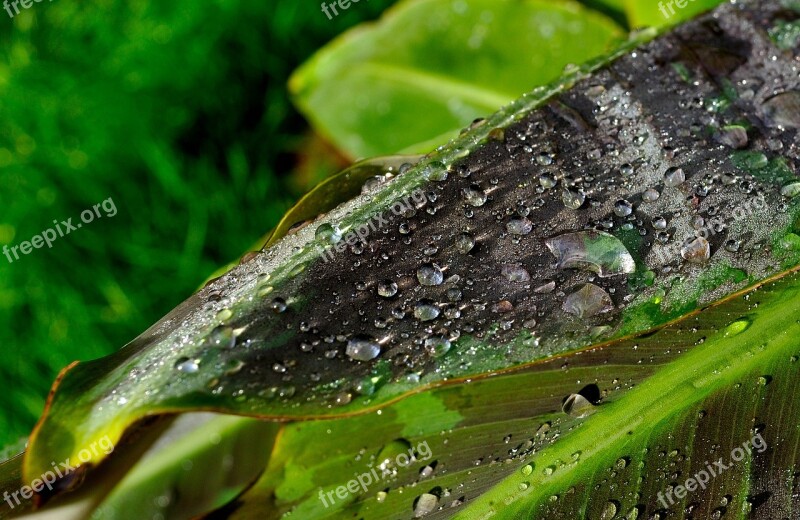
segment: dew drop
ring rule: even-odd
[[[686,181],[684,172],[681,168],[675,167],[670,167],[664,175],[664,182],[665,186],[670,187],[676,187],[680,185]]]
[[[426,264],[417,269],[417,278],[420,284],[424,286],[437,286],[442,284],[444,280],[444,275],[440,267],[435,264]]]
[[[440,310],[433,300],[423,299],[417,303],[414,309],[414,316],[421,321],[430,321],[436,319],[440,314]]]
[[[384,298],[390,298],[396,295],[398,291],[398,285],[394,281],[390,280],[383,280],[377,284],[377,289],[378,295]]]
[[[359,361],[368,361],[378,357],[381,351],[380,345],[372,338],[368,336],[356,336],[348,341],[345,354],[352,359]]]
[[[614,307],[610,296],[605,290],[596,285],[590,283],[586,283],[579,289],[567,297],[561,306],[563,310],[580,318],[586,318],[611,311]]]
[[[485,192],[477,185],[473,184],[473,185],[463,189],[462,193],[467,203],[474,207],[479,207],[484,205],[487,200],[487,196]]]
[[[565,189],[562,193],[562,201],[565,207],[576,210],[580,208],[584,203],[586,198],[584,193],[581,191],[573,189]]]
[[[524,217],[518,217],[510,219],[506,226],[508,232],[515,235],[526,235],[530,233],[533,228],[533,224],[528,218]]]
[[[711,257],[710,245],[707,239],[700,237],[696,237],[687,239],[682,246],[680,251],[682,258],[692,263],[698,263],[698,264],[706,262]]]

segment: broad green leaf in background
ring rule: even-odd
[[[567,64],[578,64],[609,51],[622,35],[622,30],[602,15],[572,2],[538,0],[403,0],[387,12],[378,23],[349,31],[319,52],[295,73],[289,84],[297,104],[318,130],[347,154],[355,158],[403,152],[426,152],[450,138],[473,119],[491,113],[535,87],[556,79]]]
[[[722,0],[624,0],[626,11],[631,27],[660,27],[671,26],[694,17],[700,13],[704,12],[722,3]]]

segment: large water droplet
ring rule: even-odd
[[[177,360],[174,366],[177,371],[184,373],[195,373],[199,371],[199,364],[198,360],[190,359],[184,357]]]
[[[502,266],[501,271],[502,275],[509,281],[518,283],[527,282],[531,279],[529,272],[525,268],[518,264],[507,264]]]
[[[618,509],[618,505],[613,501],[609,501],[604,508],[599,520],[612,520],[616,517]]]
[[[800,193],[800,182],[794,182],[784,186],[781,190],[781,195],[788,198],[792,198],[797,197]]]
[[[562,305],[564,311],[582,318],[586,318],[610,311],[614,308],[611,298],[605,290],[594,284],[587,283],[566,298]]]
[[[439,336],[440,337],[430,337],[425,340],[424,345],[425,350],[433,357],[440,357],[446,354],[451,349],[451,342],[447,338]]]
[[[766,100],[762,106],[762,110],[770,125],[783,128],[794,129],[800,128],[800,92],[796,91],[790,91],[778,94]]]
[[[475,246],[476,242],[474,238],[471,234],[464,232],[457,237],[455,242],[455,246],[458,251],[463,254],[467,254],[472,251]]]
[[[626,217],[630,215],[633,211],[633,205],[628,201],[623,199],[617,201],[614,205],[614,212],[617,216],[622,217]]]
[[[556,258],[558,263],[558,269],[573,268],[590,270],[596,273],[601,277],[608,277],[623,274],[629,274],[635,272],[635,262],[632,256],[619,239],[612,235],[601,231],[590,230],[570,233],[547,239],[544,243]]]

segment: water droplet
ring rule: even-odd
[[[543,152],[538,154],[536,158],[537,163],[542,166],[548,166],[553,163],[554,157],[551,153]]]
[[[545,244],[557,260],[557,266],[561,269],[571,268],[586,269],[596,273],[601,277],[608,277],[623,274],[629,274],[635,272],[635,261],[629,252],[618,238],[605,232],[591,230],[564,234],[546,240]]]
[[[575,418],[584,418],[596,412],[596,408],[590,401],[580,394],[570,394],[565,400],[562,406],[562,412]]]
[[[792,198],[797,197],[800,193],[800,182],[795,182],[784,186],[781,190],[781,195],[787,198]]]
[[[664,182],[665,186],[670,187],[676,187],[682,184],[686,180],[684,172],[681,168],[675,167],[670,167],[664,175]]]
[[[440,314],[440,310],[432,300],[422,299],[416,305],[414,311],[414,316],[421,321],[430,321],[436,319]]]
[[[533,470],[533,466],[530,464],[526,464],[528,465],[523,466],[521,470],[521,472],[524,476],[528,476],[532,474]]]
[[[487,200],[487,195],[478,185],[474,184],[462,190],[463,195],[466,202],[472,206],[477,207],[483,206]]]
[[[605,290],[594,284],[587,283],[566,298],[562,305],[563,310],[580,318],[586,318],[610,311],[614,308],[611,298]]]
[[[692,263],[704,263],[710,258],[711,254],[709,241],[702,237],[694,237],[686,240],[683,245],[680,252],[682,257],[686,260]]]
[[[427,353],[433,357],[440,357],[446,354],[451,349],[451,343],[446,337],[430,337],[425,340],[424,347]]]
[[[377,289],[378,295],[384,298],[390,298],[396,295],[398,291],[398,285],[394,281],[390,280],[383,280],[377,284]]]
[[[315,237],[319,240],[332,244],[338,243],[341,239],[341,233],[338,228],[333,225],[329,223],[323,223],[317,227],[315,233]]]
[[[526,235],[530,233],[533,228],[533,224],[528,218],[522,217],[515,217],[508,222],[506,226],[508,232],[515,235]]]
[[[346,355],[352,359],[359,361],[368,361],[378,357],[381,351],[380,345],[375,340],[368,336],[356,336],[348,341],[346,349]]]
[[[766,100],[762,106],[763,113],[769,121],[772,126],[790,129],[795,129],[800,128],[800,92],[796,91],[788,91],[776,95]]]
[[[174,366],[177,371],[184,373],[195,373],[199,371],[199,361],[194,359],[184,357],[177,360]]]
[[[659,199],[660,195],[658,191],[652,188],[648,188],[643,194],[642,197],[643,201],[648,202],[653,202]]]
[[[741,149],[746,147],[748,143],[748,137],[746,129],[744,127],[736,125],[723,127],[716,135],[717,141],[726,146],[736,149]]]
[[[622,199],[624,200],[618,200],[614,205],[614,212],[617,216],[621,217],[625,217],[630,215],[633,211],[633,205],[629,201]]]
[[[455,246],[458,251],[463,254],[467,254],[472,251],[475,246],[476,242],[474,238],[471,234],[465,232],[460,234],[457,238],[455,242]]]
[[[272,300],[271,304],[271,308],[274,313],[279,314],[285,312],[287,308],[287,303],[283,298],[277,297]]]
[[[748,319],[741,319],[732,323],[725,328],[724,336],[729,337],[735,336],[743,332],[748,329],[751,323]]]
[[[600,520],[611,520],[616,517],[618,509],[618,505],[613,501],[608,501],[601,515]]]
[[[435,264],[426,264],[417,269],[417,278],[420,284],[424,286],[437,286],[442,284],[444,280],[444,275],[440,267]]]
[[[424,493],[415,499],[414,508],[414,514],[415,518],[421,518],[434,511],[438,505],[438,499],[434,494]]]
[[[557,180],[552,176],[548,174],[543,174],[539,176],[539,182],[542,187],[546,189],[550,189],[556,186]]]
[[[624,163],[620,168],[620,172],[622,176],[627,177],[631,177],[635,172],[635,170],[633,166],[629,163]]]
[[[586,198],[584,193],[582,191],[574,189],[566,189],[562,191],[562,201],[565,207],[576,210],[580,208],[584,203]]]
[[[501,275],[511,282],[521,283],[530,281],[531,278],[529,272],[525,268],[518,264],[507,264],[502,266]]]
[[[234,346],[235,342],[235,336],[232,328],[227,326],[220,325],[212,330],[209,336],[209,341],[212,345],[224,348],[230,348]]]

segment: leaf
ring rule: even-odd
[[[145,417],[202,410],[291,422],[278,438],[254,497],[275,496],[275,503],[233,502],[222,516],[260,506],[267,517],[293,508],[322,517],[315,491],[337,489],[343,475],[359,474],[368,454],[401,451],[413,442],[439,439],[429,447],[460,470],[442,474],[442,485],[428,489],[415,507],[426,509],[430,500],[453,488],[478,510],[498,506],[477,498],[499,482],[492,496],[510,498],[514,509],[541,506],[508,494],[517,454],[543,470],[537,457],[556,457],[568,449],[584,452],[592,467],[606,463],[593,444],[587,447],[582,432],[590,429],[613,453],[625,450],[624,435],[604,430],[613,419],[637,426],[631,410],[650,419],[668,421],[756,370],[785,386],[794,381],[763,367],[787,353],[796,323],[774,309],[795,308],[796,290],[786,273],[800,265],[799,210],[791,180],[796,130],[776,123],[790,116],[762,109],[779,85],[793,85],[793,57],[776,51],[768,82],[751,93],[751,79],[765,73],[758,49],[773,45],[764,26],[777,15],[769,2],[729,6],[607,63],[592,63],[506,107],[401,174],[295,231],[202,290],[116,355],[67,369],[55,387],[25,459],[24,478],[35,478],[54,460],[78,461],[81,451],[105,435],[114,441]],[[788,279],[751,304],[732,294],[780,276]],[[716,136],[734,126],[746,129],[747,156]],[[583,233],[588,240],[573,240],[556,256],[548,245],[554,238]],[[467,459],[494,461],[474,479],[465,477]],[[509,432],[524,440],[514,452],[496,447]],[[408,515],[405,491],[389,495],[399,514]],[[673,389],[675,403],[652,403],[658,390]],[[582,502],[565,501],[566,518],[578,517]],[[539,433],[547,422],[555,435],[531,436],[532,419]],[[339,506],[362,507],[355,490]],[[739,335],[776,345],[763,351]],[[789,461],[789,445],[780,442],[781,458]],[[715,444],[712,432],[696,442]],[[104,460],[100,456],[84,461],[88,467]],[[769,471],[753,478],[778,480]],[[520,399],[529,388],[534,400]]]
[[[736,297],[647,336],[627,339],[461,385],[447,386],[416,395],[382,409],[382,414],[287,425],[267,470],[256,485],[226,509],[232,519],[275,518],[284,513],[310,518],[350,517],[392,519],[412,518],[415,500],[423,493],[437,492],[440,510],[429,517],[498,518],[599,518],[610,500],[624,516],[634,509],[642,519],[660,509],[657,492],[669,489],[676,466],[690,468],[689,462],[702,453],[698,469],[715,441],[731,449],[716,448],[721,456],[752,437],[754,424],[771,450],[763,460],[780,460],[766,474],[784,474],[796,463],[794,457],[779,459],[772,455],[778,450],[793,452],[795,434],[786,439],[778,425],[797,422],[797,407],[774,406],[797,378],[799,346],[792,339],[800,326],[794,318],[778,311],[800,303],[800,278],[795,275]],[[562,401],[586,385],[596,385],[602,398],[589,418],[577,419],[562,412]],[[726,493],[730,511],[742,508],[745,497],[724,486],[709,487],[707,496],[701,497],[704,506],[721,504]],[[340,499],[336,489],[360,478],[359,488]],[[410,449],[417,459],[403,466],[393,462]],[[692,438],[687,422],[704,431],[704,435]],[[712,518],[711,511],[695,507],[701,518]]]
[[[634,27],[662,27],[673,26],[690,19],[723,3],[725,0],[625,0],[630,24]]]
[[[567,64],[576,64],[608,52],[621,35],[619,28],[602,16],[591,12],[572,2],[553,2],[542,0],[467,0],[455,3],[448,0],[406,0],[397,4],[375,25],[351,30],[320,51],[294,74],[289,85],[299,108],[323,135],[352,157],[365,157],[402,152],[425,152],[456,134],[458,130],[474,119],[496,110],[534,87],[555,80]],[[574,38],[580,38],[581,45],[574,45]]]

